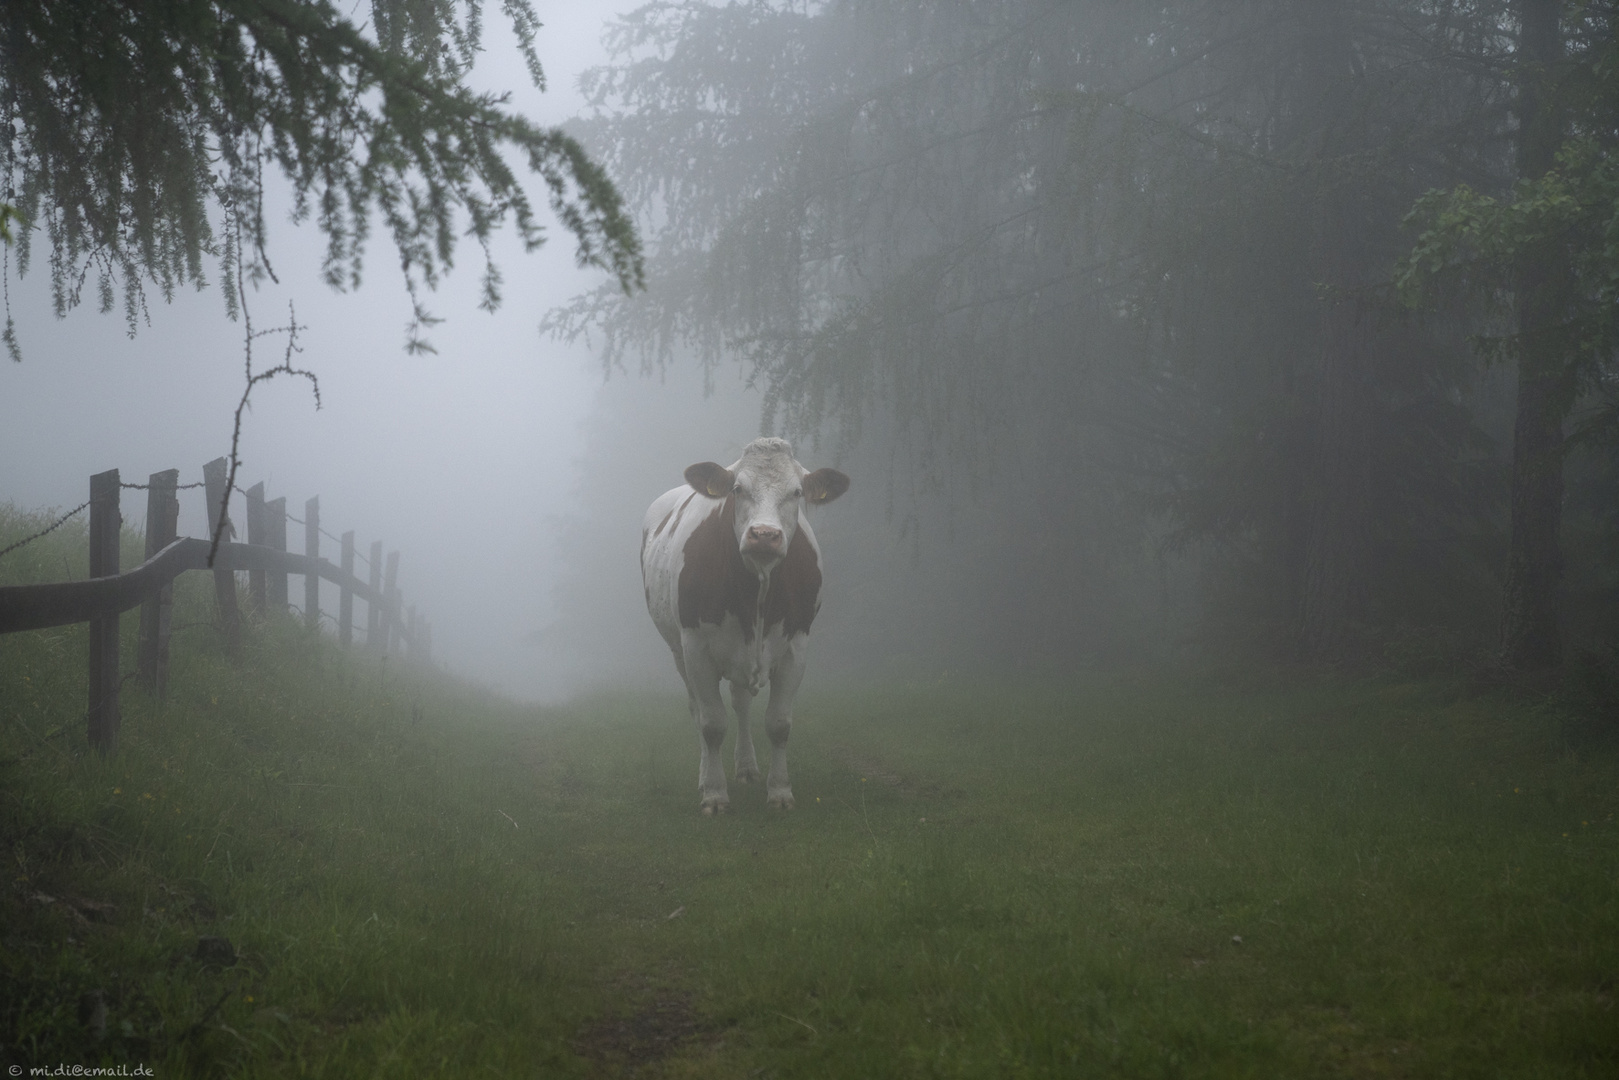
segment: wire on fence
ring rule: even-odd
[[[90,505],[88,501],[63,516],[43,530],[16,542],[0,551],[0,558],[48,534],[85,509]],[[150,490],[151,484],[120,483],[120,487],[125,489]],[[194,489],[205,486],[204,481],[176,486],[175,491]],[[321,534],[340,544],[342,539],[321,528]],[[355,558],[369,566],[371,562],[356,549]],[[306,523],[289,513],[285,516],[291,521],[301,526]],[[233,489],[245,497],[247,493],[238,486]]]
[[[317,530],[327,538],[337,543],[342,544],[341,537],[334,535],[322,527]],[[286,519],[291,522],[300,525],[305,525],[306,523],[289,512],[283,512]],[[369,566],[371,561],[355,550],[355,558]],[[232,489],[245,498],[248,493],[234,484]]]
[[[342,544],[341,538],[330,533],[323,528],[320,529],[321,534],[337,543]],[[356,549],[355,557],[370,566],[369,560],[362,555]]]
[[[152,485],[150,483],[142,484],[122,482],[119,487],[126,489],[145,490],[150,490]],[[194,489],[204,487],[206,482],[199,481],[194,483],[182,485],[176,485],[173,490],[177,491]]]
[[[48,534],[88,507],[90,503],[88,501],[64,515],[48,527],[11,545],[0,551],[0,558]]]

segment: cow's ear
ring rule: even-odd
[[[802,483],[803,491],[808,502],[818,505],[832,501],[848,490],[851,481],[848,476],[837,470],[829,468],[821,468],[804,476]]]
[[[684,473],[685,480],[694,490],[714,498],[723,498],[729,494],[735,481],[734,475],[727,469],[713,462],[701,462],[688,467]]]

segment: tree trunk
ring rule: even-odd
[[[1371,487],[1372,390],[1368,370],[1372,334],[1357,299],[1328,299],[1329,308],[1322,320],[1324,335],[1318,413],[1317,442],[1300,618],[1301,647],[1306,658],[1316,661],[1340,660],[1350,642],[1350,628],[1363,587]]]
[[[1306,544],[1297,623],[1297,646],[1304,659],[1327,662],[1343,659],[1364,586],[1371,499],[1371,434],[1375,417],[1374,390],[1370,366],[1376,342],[1374,327],[1364,315],[1358,293],[1372,282],[1365,217],[1355,189],[1322,169],[1315,216],[1314,271],[1329,293],[1321,300],[1313,459],[1308,463]],[[1302,9],[1303,133],[1323,160],[1358,149],[1359,135],[1351,124],[1352,103],[1361,90],[1353,73],[1351,28],[1343,0],[1323,0]]]
[[[1511,484],[1509,561],[1505,580],[1501,660],[1505,667],[1526,672],[1558,666],[1562,651],[1559,610],[1562,563],[1559,538],[1563,495],[1564,420],[1571,404],[1570,374],[1558,340],[1564,282],[1555,251],[1549,248],[1525,255],[1516,273],[1519,351],[1518,384]],[[1561,0],[1519,0],[1520,15],[1517,166],[1520,178],[1538,179],[1552,168],[1564,131],[1554,99],[1550,77],[1562,53],[1560,24]]]

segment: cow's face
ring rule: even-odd
[[[768,574],[787,551],[797,530],[801,503],[820,504],[832,501],[848,489],[848,476],[830,467],[808,472],[794,460],[790,445],[779,438],[761,438],[747,445],[740,460],[728,469],[712,462],[697,463],[685,470],[685,479],[696,491],[714,498],[733,499],[735,535],[741,557],[759,574]]]

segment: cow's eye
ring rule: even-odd
[[[803,492],[802,488],[796,488],[793,492],[793,497],[797,498],[802,496]]]
[[[742,485],[738,481],[733,488],[733,493],[737,494],[741,494],[743,491]]]

